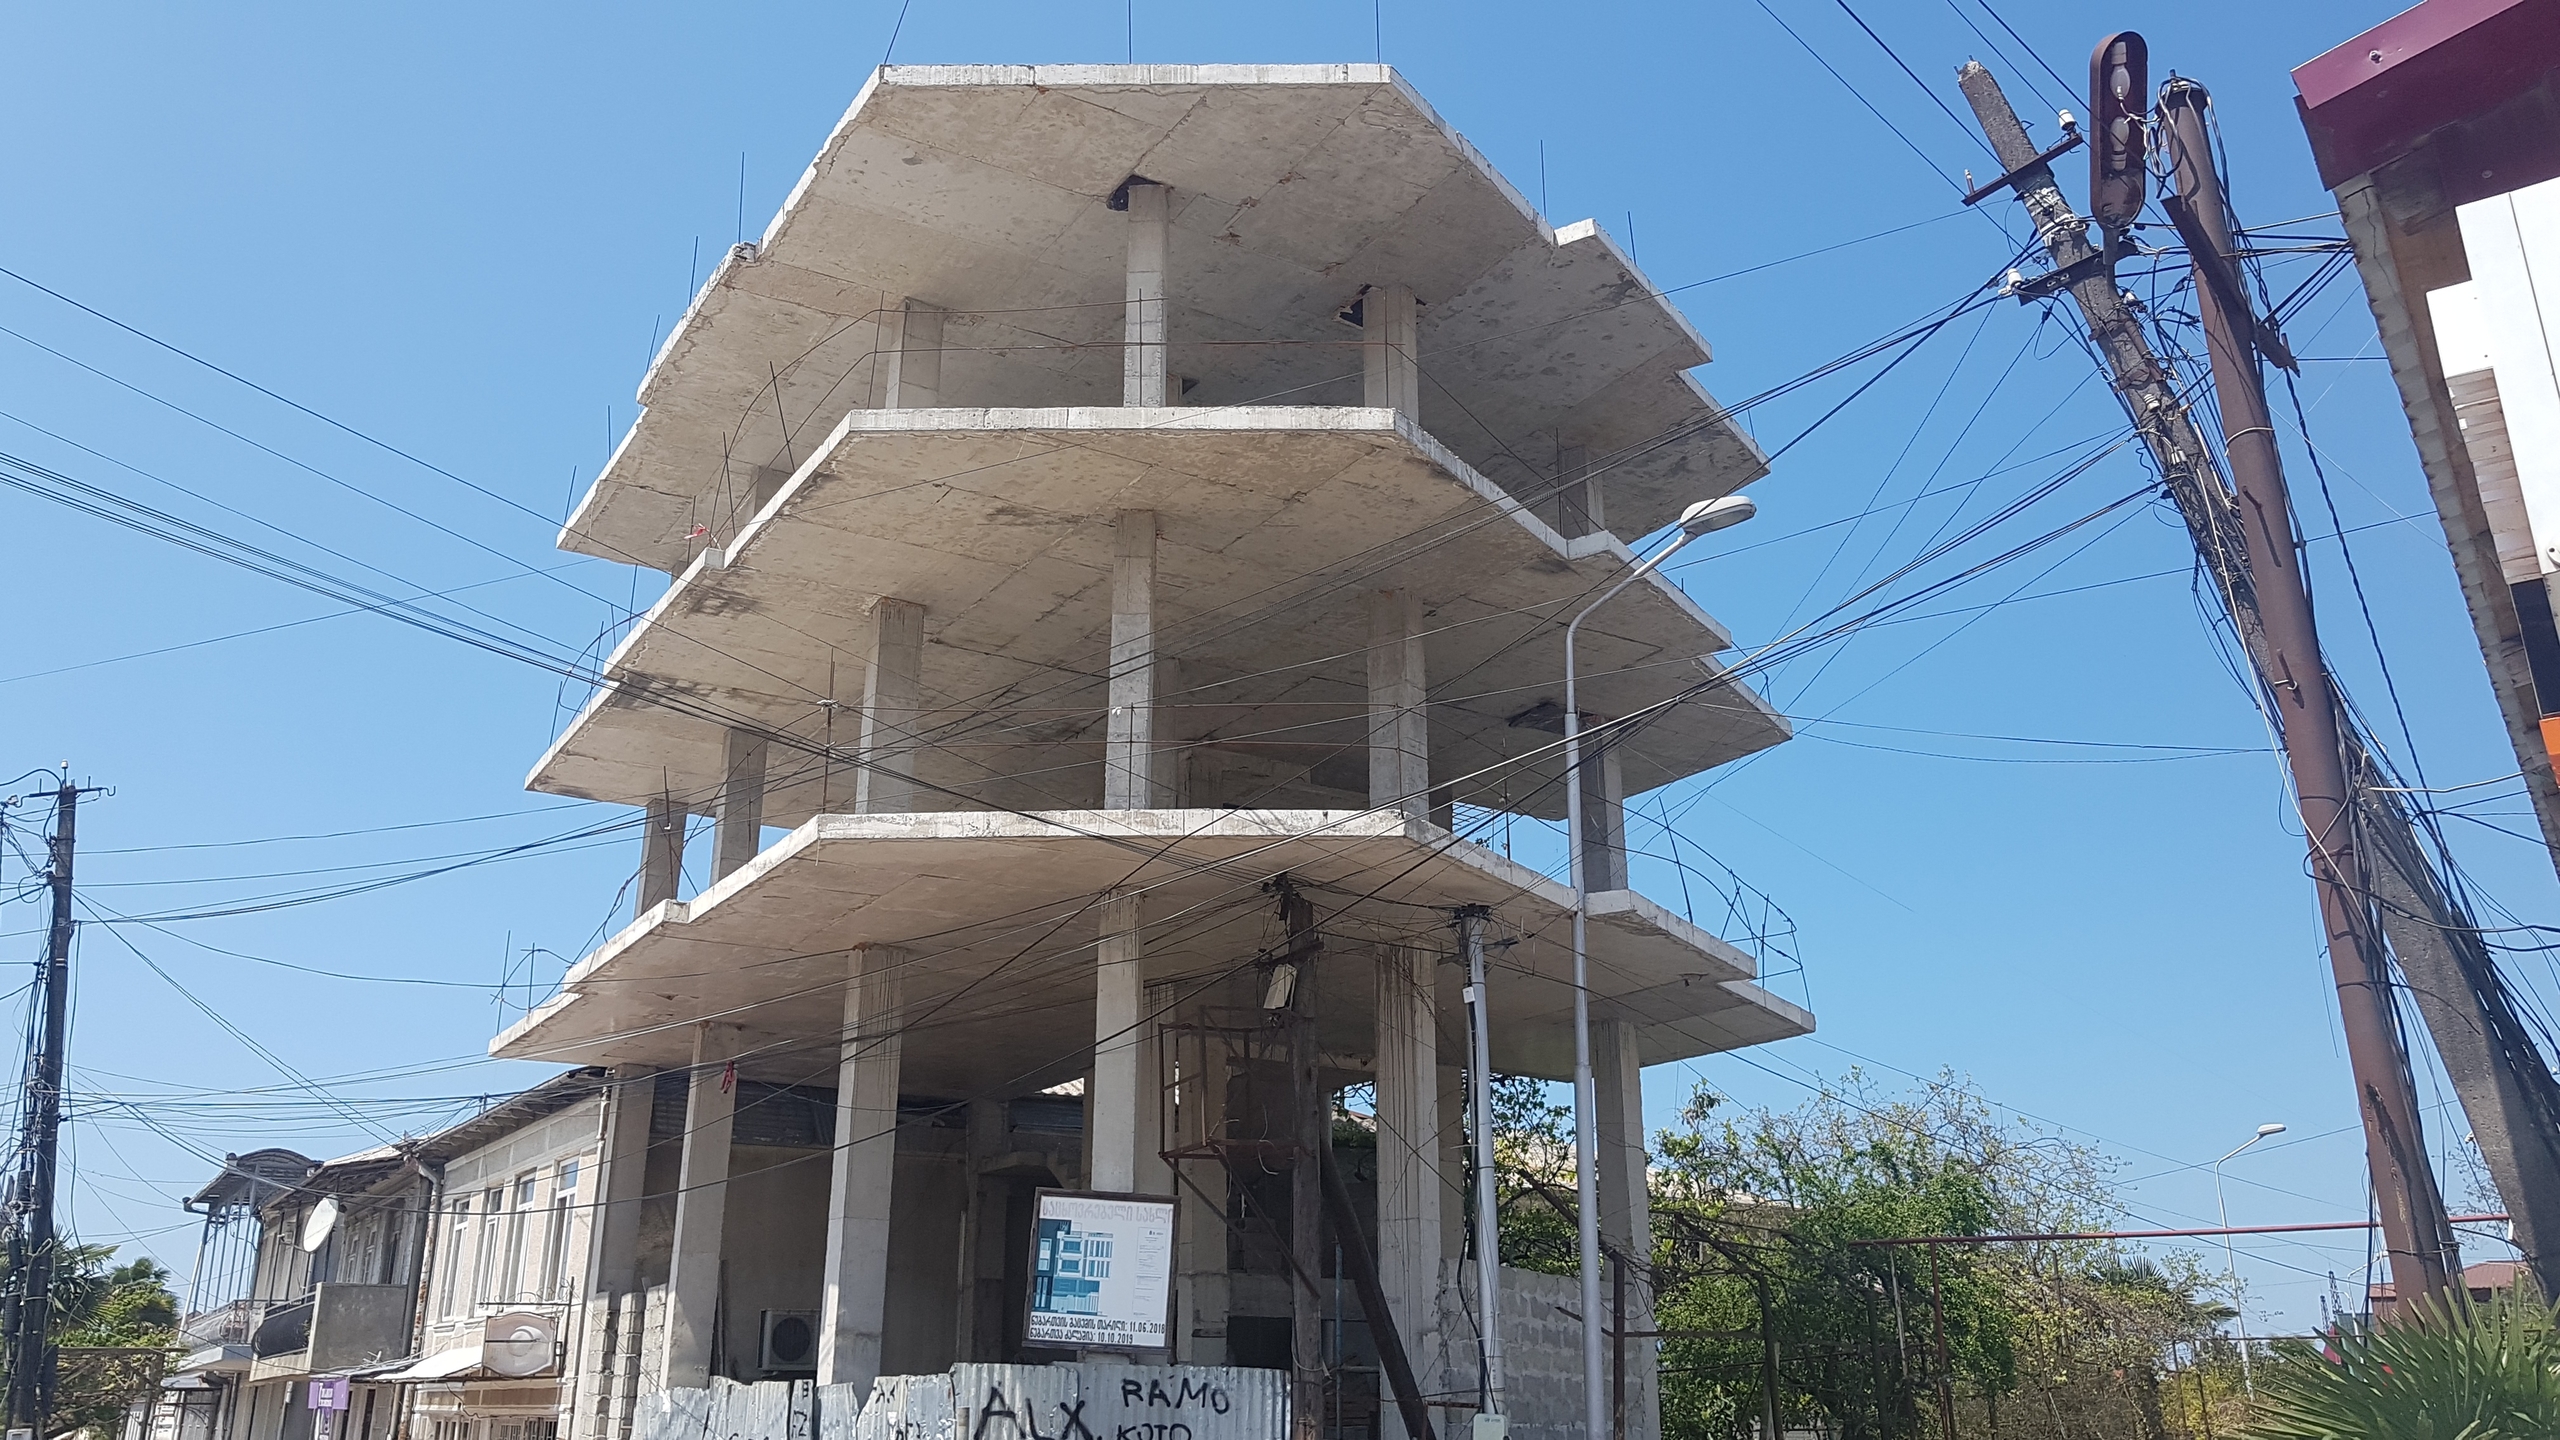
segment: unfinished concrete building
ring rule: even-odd
[[[1375,1086],[1374,1218],[1364,1236],[1420,1382],[1459,1426],[1480,1396],[1461,1084],[1467,1049],[1455,917],[1484,917],[1492,1070],[1561,1079],[1572,1072],[1571,890],[1489,843],[1507,817],[1560,818],[1563,622],[1634,563],[1630,542],[1765,472],[1762,455],[1692,378],[1708,346],[1596,224],[1550,225],[1386,66],[885,67],[874,74],[761,238],[724,259],[648,369],[641,416],[563,531],[563,547],[674,577],[609,658],[609,680],[533,770],[532,788],[646,811],[635,917],[491,1048],[496,1055],[615,1067],[584,1365],[606,1368],[573,1428],[612,1436],[634,1390],[811,1374],[823,1385],[1037,1356],[1021,1351],[1027,1200],[1037,1186],[1180,1196],[1173,1361],[1305,1366],[1310,1306],[1352,1371],[1369,1322],[1291,1277],[1291,1174],[1335,1090]],[[1647,1251],[1640,1068],[1807,1032],[1812,1017],[1756,985],[1754,958],[1629,885],[1625,799],[1786,740],[1784,720],[1715,662],[1730,637],[1695,600],[1657,574],[1595,614],[1579,642],[1585,723],[1616,719],[1583,767],[1605,1237],[1623,1252]],[[1581,1378],[1567,1323],[1524,1302],[1504,1401],[1518,1433],[1581,1434]],[[1653,1435],[1650,1344],[1639,1344],[1628,1433]],[[776,1323],[815,1320],[814,1354],[776,1356]]]

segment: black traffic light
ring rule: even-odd
[[[2092,216],[2111,236],[2120,233],[2140,216],[2146,195],[2147,44],[2137,32],[2126,31],[2109,36],[2098,44],[2092,54],[2090,91],[2091,179],[2090,202]]]

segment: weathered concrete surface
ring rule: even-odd
[[[740,1024],[778,1054],[835,1042],[846,949],[861,944],[906,944],[917,958],[906,979],[903,1089],[921,1094],[1019,1093],[1081,1072],[1090,1045],[1099,895],[1114,888],[1144,893],[1149,931],[1142,971],[1149,981],[1225,974],[1248,962],[1269,940],[1261,877],[1287,870],[1314,895],[1329,938],[1323,1044],[1331,1054],[1366,1055],[1374,1044],[1374,996],[1362,934],[1410,938],[1418,917],[1466,903],[1492,906],[1494,934],[1509,940],[1492,974],[1494,1064],[1503,1072],[1560,1078],[1571,1071],[1570,891],[1534,871],[1420,821],[1352,811],[1094,811],[1022,816],[993,811],[818,817],[697,898],[659,907],[572,968],[559,995],[492,1042],[497,1056],[596,1063],[684,1064],[690,1019]],[[1812,1016],[1751,984],[1752,958],[1634,892],[1594,895],[1589,955],[1597,1013],[1633,1023],[1643,1064],[1657,1064],[1810,1032]]]
[[[876,71],[763,235],[719,265],[665,344],[639,390],[646,409],[562,537],[569,549],[679,571],[695,528],[730,531],[761,467],[794,468],[849,404],[869,403],[910,299],[948,311],[938,388],[943,404],[1107,405],[1122,399],[1129,217],[1105,202],[1135,176],[1170,187],[1164,285],[1168,368],[1192,387],[1177,403],[1354,405],[1362,398],[1361,334],[1335,319],[1365,285],[1404,286],[1420,299],[1423,407],[1450,445],[1508,487],[1539,484],[1560,443],[1627,457],[1608,474],[1610,516],[1630,535],[1667,523],[1687,501],[1739,488],[1766,469],[1756,448],[1686,373],[1709,359],[1706,343],[1593,221],[1555,229],[1387,66],[892,66]]]
[[[924,606],[922,807],[1082,808],[1101,796],[1116,511],[1156,513],[1155,647],[1181,659],[1180,682],[1163,695],[1166,742],[1208,736],[1219,755],[1282,762],[1356,751],[1367,742],[1366,591],[1404,587],[1417,599],[1430,679],[1429,766],[1437,784],[1554,747],[1554,734],[1508,723],[1528,708],[1561,700],[1561,626],[1571,606],[1633,562],[1627,547],[1606,532],[1568,540],[1418,428],[1388,409],[1279,407],[1216,411],[1104,409],[855,411],[725,548],[699,555],[606,664],[618,685],[599,694],[532,772],[533,789],[636,805],[671,791],[705,806],[724,776],[725,718],[850,749],[878,596]],[[1655,573],[1587,622],[1580,641],[1583,706],[1594,715],[1628,715],[1707,679],[1731,636],[1677,586]],[[1786,740],[1789,728],[1749,687],[1734,683],[1673,708],[1615,750],[1629,793],[1647,790]],[[767,823],[789,825],[848,805],[857,774],[777,744],[768,768]],[[1551,753],[1461,797],[1471,803],[1554,818],[1564,810]],[[1344,799],[1366,793],[1365,763],[1353,758]]]

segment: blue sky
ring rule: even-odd
[[[551,524],[628,424],[641,365],[721,246],[759,230],[889,42],[894,5],[14,8],[1,264],[506,498],[502,504],[0,276],[0,449],[297,553],[342,574],[374,567],[576,648],[649,582],[551,550]],[[2161,507],[2135,505],[1935,602],[1777,670],[1765,686],[1804,738],[1662,797],[1689,854],[1711,856],[1792,916],[1799,970],[1773,982],[1820,1012],[1819,1037],[1648,1076],[1661,1122],[1699,1077],[1747,1101],[1786,1104],[1855,1064],[1887,1082],[1952,1067],[2000,1103],[2117,1155],[2136,1223],[2211,1223],[2210,1160],[2271,1119],[2292,1128],[2230,1169],[2235,1222],[2356,1218],[2365,1210],[2359,1138],[2281,770],[2189,593],[2185,539]],[[1957,114],[1952,68],[1979,55],[2046,139],[2064,93],[1975,2],[1861,7],[1917,82],[1833,4],[1769,0],[1837,79],[1755,3],[1165,5],[913,0],[895,44],[899,61],[1390,61],[1558,223],[1597,217],[1678,297],[1718,351],[1703,380],[1728,400],[1756,393],[1959,298],[1999,270],[2024,237],[2011,205],[1961,212],[1953,176],[1991,168]],[[88,895],[122,915],[179,912],[387,874],[621,819],[518,788],[563,715],[556,679],[384,622],[13,494],[0,497],[16,622],[0,665],[0,758],[112,785],[82,817]],[[514,1006],[501,982],[552,976],[613,920],[637,842],[620,831],[357,897],[157,928],[91,927],[79,953],[75,1218],[86,1237],[139,1242],[185,1270],[193,1227],[174,1204],[223,1149],[355,1149],[540,1073],[475,1060]],[[1759,483],[1761,518],[1684,556],[1678,576],[1750,646],[1777,636],[2056,473],[2122,422],[2058,315],[2004,303],[1953,324]],[[2327,288],[2292,326],[2309,420],[2368,605],[2358,606],[2334,539],[2315,547],[2328,646],[2397,754],[2411,756],[2365,626],[2368,607],[2427,784],[2487,781],[2514,771],[2360,289]],[[2324,213],[2284,72],[2389,12],[2384,3],[2145,6],[2154,64],[2213,86],[2243,217],[2258,225]],[[2482,888],[2529,921],[2551,912],[2553,875],[2519,799],[2488,799],[2455,837]],[[2248,1243],[2241,1264],[2270,1322],[2307,1327],[2333,1269],[2351,1287],[2364,1247],[2353,1239]],[[1924,579],[2051,529],[2142,488],[2136,459],[2119,451]],[[1999,6],[2064,78],[2123,14]],[[1773,448],[1848,393],[1834,380],[1751,413]],[[2287,436],[2307,525],[2335,529],[2299,442]],[[353,1112],[293,1089],[309,1078],[365,1077]],[[0,909],[7,944],[34,953],[37,905]],[[2461,1122],[2437,1112],[2430,1145],[2458,1151]],[[2548,996],[2548,962],[2524,955],[2518,976]],[[2447,1183],[2459,1209],[2471,1185],[2457,1153]]]

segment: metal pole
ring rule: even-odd
[[[42,1428],[50,1413],[54,1376],[50,1292],[56,1258],[54,1208],[73,920],[73,868],[79,788],[70,784],[66,781],[55,793],[55,820],[49,846],[47,875],[51,909],[46,955],[40,980],[43,1016],[41,1038],[29,1072],[24,1131],[26,1149],[20,1203],[26,1207],[24,1238],[13,1257],[21,1268],[14,1279],[15,1323],[10,1338],[7,1413],[10,1428]]]
[[[1597,1186],[1598,1154],[1596,1087],[1592,1058],[1586,938],[1588,900],[1575,646],[1579,626],[1598,608],[1682,548],[1696,534],[1684,531],[1577,614],[1565,629],[1563,726],[1569,863],[1573,905],[1571,927],[1575,1057],[1574,1090],[1578,1251],[1587,1437],[1606,1435],[1610,1419],[1606,1383],[1601,1289]]]
[[[1772,1321],[1772,1305],[1769,1286],[1765,1275],[1755,1272],[1753,1278],[1759,1313],[1759,1327],[1762,1344],[1762,1440],[1780,1440],[1779,1385],[1778,1349]]]
[[[1296,1160],[1292,1175],[1289,1236],[1293,1267],[1300,1277],[1315,1276],[1321,1265],[1320,1237],[1324,1206],[1321,1158],[1329,1143],[1330,1104],[1321,1084],[1315,1021],[1315,957],[1321,945],[1315,931],[1312,905],[1285,875],[1275,880],[1290,960],[1299,967],[1286,1018],[1289,1048],[1291,1124]],[[1293,1440],[1323,1440],[1325,1374],[1321,1298],[1303,1283],[1293,1286],[1291,1428]]]
[[[2223,192],[2204,119],[2209,98],[2203,87],[2178,79],[2163,88],[2160,103],[2177,189],[2176,217],[2197,270],[2195,304],[2206,335],[2225,449],[2238,497],[2243,538],[2267,649],[2266,687],[2277,710],[2310,860],[2388,1246],[2398,1293],[2405,1298],[2443,1294],[2450,1286],[2456,1242],[2426,1153],[2415,1089],[2390,990],[2388,965],[2366,896],[2371,892],[2355,843],[2353,808],[2334,693],[2320,648],[2259,364],[2255,316],[2230,308],[2247,302],[2238,292]]]
[[[2246,1393],[2254,1400],[2254,1387],[2249,1356],[2245,1312],[2236,1271],[2236,1250],[2230,1229],[2224,1193],[2222,1165],[2267,1136],[2261,1132],[2216,1161],[2212,1168],[2216,1191],[2218,1217],[2224,1230],[2227,1275],[2234,1293],[2234,1307],[2240,1345],[2240,1357]]]
[[[1942,1297],[1939,1247],[1931,1244],[1929,1251],[1931,1262],[1931,1296],[1938,1372],[1937,1383],[1945,1440],[1956,1440],[1956,1425],[1952,1407],[1953,1399],[1952,1371],[1946,1334]]]
[[[1477,1256],[1483,1412],[1500,1415],[1503,1408],[1503,1370],[1499,1318],[1499,1239],[1490,1072],[1489,1008],[1482,929],[1488,912],[1483,906],[1469,906],[1457,910],[1456,920],[1468,975],[1467,999],[1470,1009],[1469,1085],[1475,1161],[1475,1245]]]

